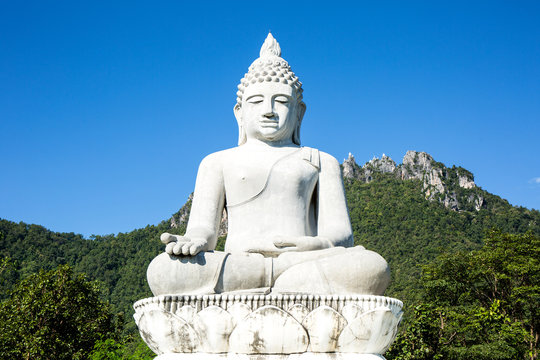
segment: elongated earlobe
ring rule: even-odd
[[[306,110],[306,106],[304,102],[300,102],[298,105],[297,110],[297,121],[295,129],[293,133],[293,143],[300,146],[301,144],[300,135],[300,131],[302,120]]]
[[[234,107],[233,109],[235,117],[237,121],[239,131],[238,144],[239,146],[245,143],[247,140],[246,134],[243,125],[242,114],[242,110],[241,105],[237,103]]]

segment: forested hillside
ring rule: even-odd
[[[530,231],[535,234],[540,234],[540,211],[511,206],[508,202],[475,186],[453,186],[458,180],[457,174],[467,173],[469,178],[473,175],[460,168],[447,168],[437,162],[431,171],[436,171],[448,180],[436,195],[423,179],[407,170],[408,178],[404,176],[404,168],[395,167],[390,172],[368,164],[355,170],[362,176],[346,176],[345,186],[356,243],[378,252],[386,258],[392,269],[393,281],[386,295],[399,298],[406,303],[413,303],[419,294],[421,267],[443,252],[479,249],[488,230],[495,228],[508,233],[523,233]],[[104,299],[109,300],[115,312],[124,312],[128,332],[134,330],[135,326],[132,320],[132,304],[137,300],[151,295],[146,282],[146,269],[151,259],[164,249],[158,238],[161,232],[184,233],[190,201],[170,220],[130,232],[84,239],[81,235],[70,233],[58,233],[50,231],[41,226],[0,220],[0,257],[9,259],[11,265],[0,271],[0,297],[5,298],[15,282],[40,269],[51,270],[62,264],[69,264],[78,272],[83,272],[101,284]],[[468,199],[474,200],[471,204],[479,204],[478,199],[483,199],[478,207],[466,205]],[[456,199],[456,203],[443,200],[448,198]]]
[[[509,233],[523,233],[529,230],[540,235],[540,212],[510,205],[505,201],[480,189],[475,190],[481,193],[489,204],[488,208],[477,211],[454,211],[437,202],[425,200],[421,181],[417,180],[402,181],[389,174],[376,174],[374,181],[367,183],[355,180],[346,182],[347,196],[356,243],[378,252],[387,260],[391,267],[393,280],[386,295],[410,301],[418,300],[419,293],[419,283],[422,267],[444,252],[454,252],[460,250],[471,250],[480,248],[483,239],[490,229],[497,229]]]
[[[87,274],[90,279],[98,281],[103,292],[104,299],[109,300],[114,312],[124,313],[127,324],[127,332],[136,329],[132,317],[132,303],[138,299],[152,295],[146,283],[146,268],[153,257],[163,250],[159,237],[162,232],[181,232],[184,228],[170,229],[167,221],[154,226],[150,226],[127,233],[120,233],[116,235],[98,236],[88,240],[72,233],[58,233],[48,230],[41,226],[16,223],[0,219],[0,256],[9,260],[10,266],[0,272],[0,295],[3,299],[8,295],[8,291],[16,282],[41,269],[51,270],[62,264],[69,264],[78,272]]]

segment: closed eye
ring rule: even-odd
[[[262,103],[264,100],[265,99],[261,96],[253,96],[245,100],[249,103],[254,104]]]
[[[281,103],[287,103],[289,102],[289,98],[285,96],[281,95],[275,97],[275,101]]]

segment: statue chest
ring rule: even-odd
[[[240,205],[259,197],[289,198],[298,199],[304,198],[306,202],[311,200],[312,194],[318,179],[318,168],[304,158],[302,148],[292,153],[269,157],[261,156],[240,156],[228,161],[223,170],[226,201],[228,207]]]

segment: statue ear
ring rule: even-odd
[[[295,130],[293,133],[293,142],[298,145],[300,146],[301,145],[300,136],[300,132],[302,120],[306,110],[306,106],[304,102],[300,102],[297,106],[297,121]]]
[[[302,120],[306,110],[306,105],[302,100],[298,105],[298,121],[300,124]]]
[[[233,110],[234,114],[239,126],[241,126],[241,120],[242,110],[241,105],[237,103],[234,107]]]
[[[242,109],[240,104],[236,104],[233,109],[235,117],[237,121],[239,131],[238,144],[239,146],[243,144],[247,141],[246,134],[243,127],[242,116]]]

